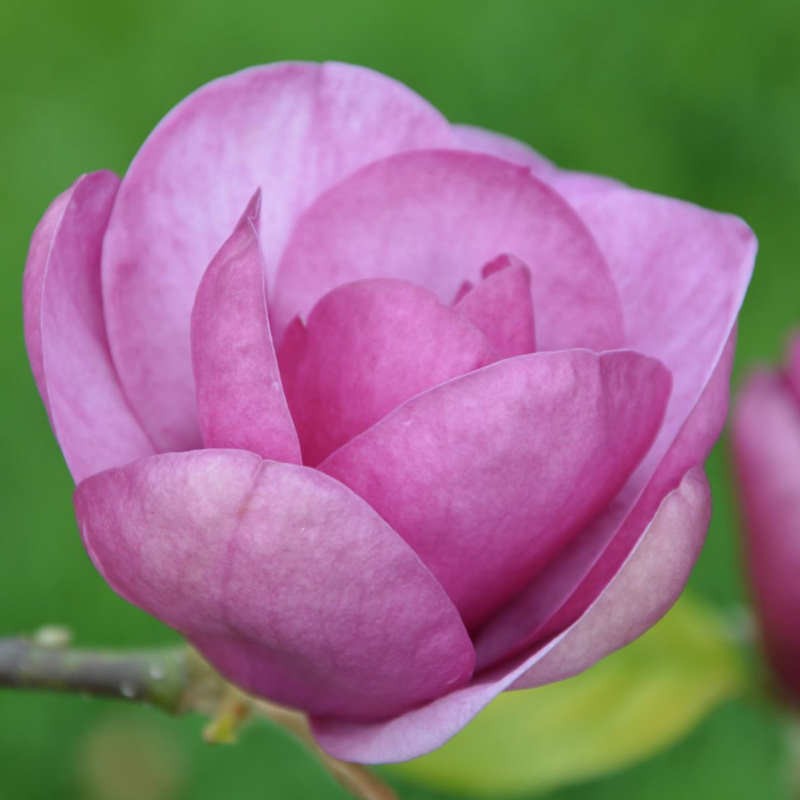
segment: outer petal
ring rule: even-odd
[[[29,360],[36,384],[48,414],[50,408],[44,371],[42,340],[42,309],[45,278],[52,246],[66,208],[75,188],[71,187],[52,201],[33,233],[30,244],[23,277],[23,300],[24,334]]]
[[[537,338],[541,349],[556,349],[582,346],[599,350],[619,347],[623,339],[615,289],[595,244],[571,209],[553,192],[525,169],[491,157],[452,151],[425,151],[403,154],[369,165],[325,194],[301,217],[281,261],[271,311],[277,329],[282,329],[295,314],[306,315],[319,297],[339,284],[367,277],[395,277],[432,289],[443,302],[450,302],[465,279],[477,280],[480,267],[501,253],[512,252],[530,267],[536,292]]]
[[[313,465],[413,396],[451,378],[470,372],[496,359],[496,353],[480,330],[452,309],[439,303],[431,292],[401,281],[378,279],[347,284],[326,295],[312,311],[301,344],[293,333],[281,353],[281,363],[292,413],[302,440],[304,463]]]
[[[468,627],[474,627],[519,591],[618,491],[653,440],[669,393],[669,375],[659,363],[627,351],[600,355],[578,350],[535,354],[508,359],[449,382],[410,401],[327,458],[319,467],[355,490],[397,530],[435,574],[457,606]]]
[[[459,148],[472,152],[488,154],[516,164],[530,168],[536,175],[544,179],[559,172],[557,167],[553,163],[529,146],[509,136],[475,126],[459,124],[453,126]]]
[[[800,402],[781,376],[761,372],[749,379],[738,398],[732,424],[732,444],[744,516],[745,563],[750,575],[765,649],[781,689],[796,702],[800,703],[800,574]]]
[[[733,347],[732,331],[752,270],[757,242],[748,227],[737,218],[704,210],[683,202],[626,189],[578,193],[569,197],[591,228],[607,256],[622,300],[629,342],[636,349],[663,360],[676,378],[662,429],[645,461],[607,514],[584,533],[552,564],[540,585],[532,585],[496,624],[509,632],[487,631],[484,636],[495,639],[491,649],[485,640],[479,647],[479,663],[486,663],[490,651],[499,658],[536,639],[556,633],[576,618],[598,593],[633,546],[663,497],[690,467],[703,462],[724,424]],[[532,609],[526,625],[520,625],[521,608]],[[498,646],[505,636],[506,647]]]
[[[665,498],[648,529],[618,573],[582,617],[567,630],[534,654],[481,677],[468,686],[391,720],[369,724],[357,724],[333,719],[313,721],[315,735],[326,751],[341,759],[371,763],[408,760],[440,746],[460,729],[501,691],[508,688],[539,685],[574,675],[614,650],[630,642],[655,622],[679,596],[701,546],[709,518],[710,498],[707,482],[701,470],[695,469],[686,475],[678,488]]]
[[[78,487],[75,506],[84,540],[96,566],[119,594],[186,634],[228,678],[252,692],[320,714],[367,720],[394,714],[465,683],[471,674],[475,654],[457,612],[432,576],[400,538],[365,503],[336,481],[305,467],[268,461],[243,451],[209,450],[156,456],[95,476]]]
[[[270,459],[301,463],[300,446],[284,394],[269,325],[264,286],[264,265],[257,234],[260,200],[258,193],[251,201],[237,227],[210,264],[200,284],[192,315],[192,351],[197,394],[197,411],[205,447],[246,449]]]
[[[119,385],[109,354],[104,327],[100,283],[100,246],[119,181],[112,173],[99,172],[84,176],[54,201],[34,233],[25,272],[23,292],[26,342],[35,378],[69,469],[76,482],[94,473],[152,453],[153,448],[130,411]]]
[[[152,438],[161,449],[184,449],[198,445],[189,339],[189,322],[193,299],[204,269],[230,232],[253,191],[261,186],[269,200],[261,221],[261,239],[269,267],[274,267],[295,218],[321,191],[365,163],[405,149],[448,145],[453,138],[448,123],[428,104],[401,85],[369,70],[346,65],[286,63],[250,69],[208,84],[179,104],[155,129],[131,165],[114,208],[104,249],[104,290],[111,348],[126,391]]]
[[[459,147],[466,150],[491,155],[528,168],[538,177],[545,181],[565,197],[573,198],[577,194],[623,187],[621,182],[607,177],[589,173],[560,169],[549,160],[525,143],[502,134],[469,125],[454,125],[454,132],[458,139]]]
[[[629,345],[663,361],[675,375],[675,385],[662,444],[666,448],[698,400],[710,378],[732,330],[751,275],[757,243],[750,229],[738,218],[705,210],[685,202],[628,189],[616,189],[568,197],[591,229],[606,256],[620,294]]]
[[[469,289],[455,301],[454,307],[486,335],[501,358],[533,352],[536,348],[533,304],[531,295],[530,272],[526,265],[514,256],[502,255],[485,266],[482,271],[484,278],[473,288]]]
[[[560,170],[555,174],[548,176],[546,181],[560,194],[569,199],[571,203],[577,204],[579,197],[585,197],[597,193],[615,189],[619,190],[627,188],[624,183],[606,176],[583,172],[566,170]]]

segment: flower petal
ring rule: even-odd
[[[487,664],[490,652],[499,659],[536,640],[554,634],[573,621],[596,596],[636,542],[666,492],[672,489],[689,468],[704,461],[721,431],[727,411],[734,325],[753,267],[757,241],[747,226],[738,218],[708,211],[684,202],[629,189],[615,188],[567,195],[591,229],[608,259],[623,305],[628,342],[633,348],[664,361],[676,378],[663,426],[651,451],[610,510],[562,552],[539,582],[533,582],[494,623],[499,630],[484,632],[484,641],[479,644],[479,664]]]
[[[675,375],[675,385],[663,437],[666,449],[707,385],[732,330],[751,276],[757,243],[749,228],[739,218],[703,209],[685,202],[624,188],[566,196],[592,230],[607,259],[622,301],[628,345],[663,361]]]
[[[782,376],[763,372],[754,375],[746,382],[737,400],[732,422],[732,440],[735,465],[738,473],[741,504],[746,525],[745,536],[746,566],[749,571],[765,650],[782,690],[800,702],[800,583],[800,456],[800,401]]]
[[[119,180],[110,172],[97,172],[83,177],[54,201],[34,233],[24,278],[25,337],[35,378],[53,429],[73,478],[77,482],[94,473],[152,453],[153,448],[131,412],[120,387],[109,353],[104,326],[100,285],[100,247]]]
[[[119,594],[187,635],[224,675],[251,692],[322,715],[333,714],[353,719],[385,718],[465,683],[471,675],[475,654],[457,612],[437,582],[410,549],[369,506],[336,481],[306,467],[267,461],[245,451],[208,450],[155,456],[96,476],[78,486],[76,509],[84,541],[96,566]]]
[[[211,262],[200,284],[193,309],[191,330],[194,373],[197,390],[197,410],[204,446],[212,448],[236,448],[248,450],[274,460],[301,463],[300,446],[284,393],[269,325],[264,284],[264,268],[257,230],[261,197],[256,193],[233,233]]]
[[[720,433],[727,413],[730,377],[736,341],[732,335],[714,374],[698,404],[688,418],[672,446],[653,472],[651,464],[652,452],[648,454],[624,489],[604,513],[583,531],[549,564],[548,569],[534,580],[495,616],[475,638],[479,668],[484,668],[556,635],[577,619],[599,594],[646,530],[662,499],[691,468],[703,463]]]
[[[519,165],[527,167],[538,177],[550,185],[565,197],[572,198],[577,194],[625,186],[620,181],[596,174],[561,169],[527,144],[508,136],[484,129],[467,125],[454,125],[454,131],[458,139],[459,147],[471,151],[495,156]]]
[[[54,199],[37,225],[31,239],[23,277],[23,298],[24,336],[29,360],[37,387],[48,414],[50,407],[44,370],[42,346],[42,309],[45,280],[52,245],[64,214],[75,188],[71,187]]]
[[[600,192],[604,192],[614,189],[623,189],[627,186],[620,181],[606,176],[590,173],[566,170],[560,170],[555,173],[547,176],[546,181],[562,196],[569,199],[571,204],[576,203],[578,198]]]
[[[433,293],[400,280],[378,279],[349,283],[327,294],[313,309],[302,340],[293,332],[288,338],[287,348],[281,350],[281,365],[289,401],[302,443],[304,463],[314,465],[412,396],[496,360],[496,354],[481,331],[454,310],[439,303]]]
[[[531,354],[501,361],[417,396],[332,454],[318,467],[358,492],[413,547],[447,591],[472,629],[526,585],[557,551],[612,499],[649,447],[657,431],[669,392],[669,373],[657,362],[627,350],[598,356],[585,350]]]
[[[284,63],[249,69],[206,85],[179,104],[156,128],[131,164],[115,204],[104,249],[103,284],[111,348],[125,389],[149,434],[160,449],[186,449],[199,445],[189,340],[189,320],[196,289],[208,263],[233,228],[250,195],[261,186],[269,200],[261,219],[261,239],[269,270],[274,268],[296,216],[324,189],[367,162],[407,149],[447,145],[453,140],[449,125],[435,109],[402,85],[367,69],[341,64]]]
[[[388,721],[363,724],[334,719],[313,719],[313,730],[322,747],[337,758],[367,763],[376,763],[409,760],[441,746],[504,689],[539,685],[573,676],[606,655],[633,640],[662,616],[679,596],[702,544],[710,513],[710,493],[702,469],[693,469],[683,479],[679,486],[664,499],[656,515],[632,553],[590,608],[567,630],[535,653],[475,679],[470,685]]]
[[[536,318],[538,346],[547,350],[582,346],[598,350],[620,347],[623,337],[614,284],[590,234],[564,201],[526,169],[492,157],[453,151],[422,151],[394,156],[366,167],[324,194],[300,219],[280,263],[270,314],[278,331],[296,315],[306,316],[319,297],[338,285],[365,277],[396,277],[431,289],[444,302],[450,302],[464,280],[477,280],[481,266],[500,253],[512,252],[529,266],[536,292]]]
[[[460,149],[494,156],[518,165],[528,167],[538,176],[546,180],[547,176],[559,173],[558,169],[553,163],[529,146],[520,141],[506,135],[471,125],[457,124],[453,128]]]
[[[455,302],[454,307],[484,333],[501,358],[534,352],[536,347],[533,305],[532,301],[530,271],[524,263],[512,255],[501,255],[483,268],[483,279],[473,288],[467,291]]]

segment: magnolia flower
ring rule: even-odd
[[[181,632],[225,676],[248,691],[307,711],[320,744],[340,758],[369,762],[408,759],[440,745],[502,690],[530,688],[573,675],[642,633],[675,602],[701,546],[709,518],[709,492],[702,465],[725,420],[735,323],[757,249],[752,233],[740,220],[593,176],[563,172],[522,144],[485,131],[452,125],[420,97],[388,78],[354,66],[289,63],[258,67],[210,83],[181,102],[152,132],[122,180],[105,171],[84,176],[53,202],[34,234],[24,280],[26,338],[35,379],[77,488],[75,504],[83,541],[94,564],[116,592]]]

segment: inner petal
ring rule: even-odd
[[[512,255],[503,254],[485,265],[482,271],[483,280],[474,288],[464,284],[454,303],[454,307],[484,333],[502,358],[534,352],[536,348],[530,270],[521,260]]]
[[[410,400],[332,454],[318,467],[362,496],[408,542],[446,590],[473,632],[531,581],[616,495],[653,441],[661,423],[670,388],[670,374],[659,362],[628,350],[597,354],[583,349],[537,353],[510,358],[445,383]]]
[[[312,310],[305,326],[297,319],[287,328],[278,355],[287,398],[301,443],[304,463],[313,465],[382,418],[400,404],[431,387],[495,361],[499,357],[486,335],[463,314],[440,303],[432,292],[399,279],[373,279],[346,284],[326,294]]]

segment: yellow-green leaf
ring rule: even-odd
[[[742,666],[737,648],[719,615],[696,600],[684,596],[668,615],[643,637],[572,679],[533,690],[503,693],[444,747],[424,757],[388,768],[405,778],[441,789],[491,797],[545,791],[561,785],[582,781],[630,765],[666,747],[685,734],[717,704],[737,693],[743,683]]]

